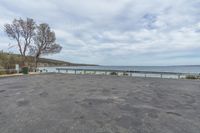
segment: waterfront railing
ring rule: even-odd
[[[56,68],[57,72],[60,73],[64,73],[81,74],[96,74],[113,75],[120,75],[133,76],[131,77],[139,75],[141,76],[148,77],[154,77],[165,78],[169,77],[172,78],[176,78],[181,79],[179,78],[184,78],[188,75],[200,75],[198,74],[190,73],[186,73],[170,72],[164,72],[148,71],[140,71],[124,70],[116,70],[100,69],[90,69],[74,68]]]

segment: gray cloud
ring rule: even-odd
[[[31,17],[35,19],[38,23],[45,22],[49,23],[56,33],[58,42],[64,47],[62,53],[52,56],[52,58],[65,60],[74,62],[91,63],[110,65],[158,65],[181,64],[196,64],[199,59],[200,55],[197,49],[200,49],[200,10],[198,5],[200,5],[200,0],[195,0],[191,1],[185,0],[151,0],[153,1],[145,0],[83,0],[72,0],[74,1],[66,0],[61,1],[53,0],[43,0],[39,1],[29,0],[0,0],[0,25],[1,29],[0,33],[1,43],[3,49],[7,50],[7,44],[12,43],[3,33],[3,23],[11,22],[13,18],[23,17],[21,18]]]

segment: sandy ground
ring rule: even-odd
[[[0,133],[200,133],[200,81],[163,79],[149,78],[120,77],[114,76],[85,75],[46,74],[48,75],[39,75],[14,77],[0,78]]]

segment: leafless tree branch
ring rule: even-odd
[[[23,65],[24,65],[26,58],[26,54],[30,45],[34,35],[35,35],[35,31],[36,25],[33,19],[29,18],[28,18],[25,20],[21,19],[14,19],[12,23],[10,24],[6,24],[4,25],[5,31],[9,38],[16,40],[19,51],[22,57],[22,59]]]
[[[35,59],[35,66],[37,67],[38,60],[41,55],[45,55],[59,53],[62,49],[62,48],[59,44],[55,43],[56,39],[55,33],[52,31],[51,30],[48,24],[44,23],[37,26],[36,35],[34,37],[34,44],[36,45],[31,46],[30,51],[31,54],[34,55]]]

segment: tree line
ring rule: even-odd
[[[35,68],[37,68],[38,61],[39,59],[42,55],[46,55],[58,53],[62,50],[62,46],[60,44],[56,43],[56,37],[55,33],[50,27],[47,23],[42,23],[38,25],[37,25],[35,21],[31,18],[21,19],[15,19],[11,22],[13,23],[8,23],[4,25],[4,30],[7,35],[10,39],[15,40],[16,44],[13,45],[17,47],[21,56],[21,66],[25,66],[25,64],[27,61],[27,56],[33,56],[34,58]]]

